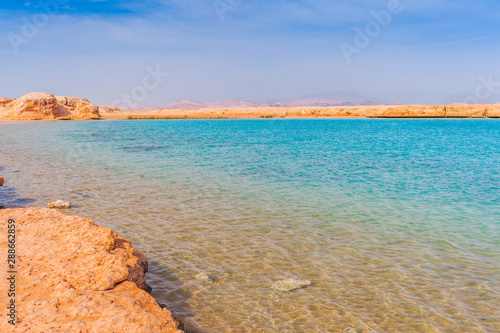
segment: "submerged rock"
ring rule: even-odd
[[[311,286],[311,282],[308,280],[285,279],[285,280],[278,281],[273,284],[271,288],[275,290],[283,292],[287,292]]]
[[[206,272],[201,272],[195,276],[195,279],[211,284],[215,283],[214,282],[214,280],[210,277],[208,276]]]
[[[66,209],[71,208],[71,203],[60,200],[55,201],[51,202],[48,205],[49,208]]]

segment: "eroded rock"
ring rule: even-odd
[[[48,207],[51,208],[62,209],[66,209],[71,208],[71,203],[60,200],[55,200],[57,201],[49,202]]]
[[[74,97],[56,96],[55,97],[58,103],[59,104],[66,107],[71,111],[72,111],[80,104],[91,104],[88,99],[84,98],[83,99]]]
[[[52,94],[37,92],[29,93],[17,99],[13,100],[9,103],[5,105],[7,109],[7,116],[10,118],[28,118],[33,119],[56,118],[58,114],[58,106],[56,98]]]
[[[17,324],[14,329],[6,320],[0,321],[0,332],[156,332],[183,333],[177,328],[178,324],[167,309],[161,308],[152,296],[143,289],[149,289],[144,278],[144,272],[147,267],[146,259],[134,249],[127,240],[116,235],[111,229],[102,227],[87,219],[63,215],[55,210],[29,208],[0,210],[0,233],[7,236],[7,220],[14,219],[18,238],[16,268],[18,272],[16,281],[17,293],[16,303],[18,307]],[[9,302],[6,283],[0,283],[0,303],[5,305]],[[7,238],[3,236],[0,240],[0,250],[7,254]],[[3,282],[7,279],[7,270],[1,269],[0,277]]]
[[[99,111],[102,107],[90,103],[88,99],[82,98],[59,96],[55,96],[48,93],[29,93],[17,99],[0,98],[0,117],[10,119],[75,119],[84,120],[101,118]],[[119,112],[119,109],[105,106],[111,112]]]
[[[4,107],[8,104],[13,101],[13,99],[2,97],[0,97],[0,107]]]
[[[121,110],[117,107],[105,105],[106,106],[99,106],[99,112],[102,113],[121,113]]]
[[[72,113],[72,118],[75,119],[100,119],[101,117],[99,111],[99,106],[98,106],[91,104],[81,103],[76,106]]]

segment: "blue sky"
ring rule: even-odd
[[[139,106],[160,105],[184,98],[205,102],[232,98],[249,100],[290,99],[321,92],[352,91],[383,101],[395,102],[436,103],[452,98],[459,101],[475,93],[483,77],[500,82],[499,58],[500,38],[500,2],[491,0],[445,0],[439,1],[419,0],[351,0],[347,1],[321,0],[274,1],[248,0],[156,0],[134,1],[31,0],[27,1],[3,1],[0,7],[0,96],[17,97],[29,91],[44,91],[56,94],[90,98],[93,103],[112,104],[142,84],[149,69],[158,68],[169,73],[138,102]],[[355,46],[356,31],[366,32],[367,27],[372,27],[369,45]],[[500,86],[489,94],[480,94],[480,102],[500,102]],[[347,60],[341,45],[349,45],[358,49]],[[391,13],[388,20],[378,23],[372,12],[379,13]],[[399,9],[396,14],[389,12],[396,4]],[[35,32],[26,28],[37,23]]]

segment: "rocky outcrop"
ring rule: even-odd
[[[99,106],[99,113],[119,113],[122,111],[118,108],[113,106],[109,106],[108,105],[104,106]]]
[[[66,108],[71,111],[74,111],[76,107],[80,104],[91,104],[88,99],[84,98],[82,99],[74,97],[56,96],[55,95],[56,101],[57,99],[58,104]]]
[[[483,118],[487,116],[487,112],[490,106],[487,105],[451,105],[446,107],[446,117],[465,118]]]
[[[0,97],[0,107],[4,107],[9,103],[13,101],[12,99],[3,97]]]
[[[50,118],[55,119],[58,115],[58,106],[56,98],[51,94],[34,92],[36,93],[29,93],[17,99],[15,99],[5,105],[7,109],[6,114],[8,118]]]
[[[14,119],[23,120],[27,119],[31,120],[46,119],[77,119],[82,120],[97,119],[101,118],[100,112],[115,113],[119,113],[120,109],[110,106],[102,106],[91,104],[88,99],[82,98],[60,96],[56,96],[46,93],[29,93],[17,99],[0,98],[0,118]]]
[[[59,106],[59,117],[68,117],[71,119],[100,119],[99,106],[94,105],[89,102],[88,99],[82,99],[74,97],[55,96],[58,102]]]
[[[490,118],[500,118],[500,105],[493,105],[495,106],[490,106],[487,111],[487,116]]]
[[[147,259],[132,247],[129,241],[116,235],[111,229],[102,227],[87,219],[78,217],[66,216],[52,209],[41,209],[30,208],[0,210],[0,234],[8,236],[8,220],[12,218],[16,226],[16,275],[15,279],[17,316],[16,326],[11,325],[5,320],[0,321],[0,332],[158,332],[183,333],[177,328],[178,324],[167,309],[161,307],[148,292],[150,288],[143,276],[147,268]],[[6,283],[0,283],[0,304],[9,304],[8,288],[13,288]],[[4,255],[8,253],[7,236],[0,238],[0,249]],[[0,279],[5,282],[9,276],[6,268],[0,271]],[[2,264],[6,267],[7,261]]]
[[[99,111],[99,106],[94,105],[90,104],[81,103],[77,105],[72,114],[72,118],[75,119],[100,119],[101,117]]]

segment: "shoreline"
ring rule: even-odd
[[[303,119],[374,119],[453,119],[476,118],[496,119],[500,117],[500,104],[482,104],[480,105],[391,105],[357,106],[315,107],[308,106],[302,107],[277,107],[255,108],[213,108],[191,109],[149,109],[137,110],[129,109],[111,113],[103,112],[99,114],[99,119],[106,120],[172,120],[195,119]],[[21,116],[0,118],[0,123],[13,122],[71,120],[66,117],[46,117],[41,115],[35,117],[25,118]],[[73,119],[76,120],[99,120],[95,119]]]
[[[301,107],[242,108],[184,109],[163,109],[135,110],[125,110],[121,113],[107,114],[101,114],[102,119],[127,119],[132,120],[141,119],[238,119],[295,118],[299,119],[310,118],[322,118],[326,119],[337,118],[392,118],[396,119],[429,118],[500,118],[500,104],[486,105],[403,105],[395,106],[391,105],[365,106],[359,106],[313,107],[309,106]]]

